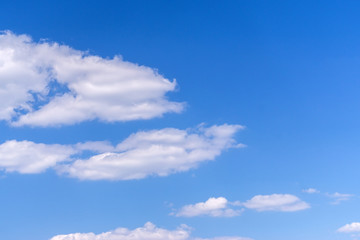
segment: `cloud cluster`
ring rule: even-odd
[[[170,81],[159,74],[153,69],[124,61],[119,57],[107,59],[76,50],[68,46],[46,41],[34,42],[28,35],[16,35],[9,31],[0,32],[0,119],[8,122],[13,126],[40,126],[45,127],[67,125],[93,120],[99,120],[104,122],[127,121],[139,119],[150,119],[171,112],[179,113],[183,110],[184,104],[167,100],[166,93],[176,90],[176,81]],[[0,144],[0,170],[28,174],[40,173],[49,169],[55,169],[57,173],[85,180],[119,180],[140,179],[150,176],[164,176],[177,172],[186,171],[197,166],[202,162],[212,160],[227,148],[244,146],[235,142],[234,135],[242,126],[225,124],[206,128],[202,126],[195,129],[180,130],[173,128],[137,132],[115,146],[107,142],[87,142],[70,145],[50,144],[11,140]],[[190,239],[190,232],[185,226],[173,231],[159,228],[148,222],[144,227],[133,230],[122,228],[97,235],[93,233],[79,233],[55,236],[52,240],[78,239],[90,240],[111,239]],[[214,209],[211,215],[235,215],[239,213],[230,209]],[[246,238],[232,237],[221,237],[216,240],[243,240]],[[213,200],[204,203],[205,208],[211,208]],[[225,200],[224,198],[214,200],[216,205]],[[91,157],[84,157],[90,153]]]
[[[241,211],[242,210],[235,210],[229,207],[229,203],[227,199],[223,197],[220,197],[216,198],[210,198],[206,201],[204,202],[200,202],[193,205],[187,205],[183,207],[175,214],[176,216],[187,217],[191,217],[203,215],[206,215],[214,217],[231,217],[240,215]]]
[[[8,141],[0,145],[0,169],[10,172],[16,171],[22,173],[39,173],[49,168],[55,168],[58,173],[85,180],[97,180],[101,179],[112,180],[118,180],[141,179],[152,175],[165,176],[177,172],[185,171],[195,167],[201,162],[212,160],[227,148],[243,146],[236,143],[233,137],[238,130],[243,128],[238,125],[216,125],[206,128],[202,126],[196,129],[181,130],[172,128],[148,131],[143,131],[133,134],[115,147],[106,142],[89,142],[72,145],[51,145],[35,143],[27,141]],[[82,160],[81,155],[85,151],[92,151],[94,156]]]
[[[77,233],[65,235],[58,235],[51,238],[50,240],[146,240],[209,240],[251,240],[250,238],[234,237],[220,237],[208,239],[198,238],[194,238],[190,236],[190,228],[184,224],[175,230],[169,230],[156,227],[153,223],[148,222],[142,227],[131,230],[124,228],[119,228],[112,231],[107,232],[99,234],[89,233]]]
[[[176,82],[167,80],[153,69],[124,61],[118,57],[107,59],[76,50],[68,46],[46,41],[34,42],[28,35],[16,35],[9,31],[0,32],[0,120],[8,121],[12,126],[50,126],[72,124],[95,119],[106,122],[123,121],[154,118],[169,112],[181,112],[184,104],[167,100],[166,94],[176,89]],[[58,172],[75,178],[95,180],[102,179],[121,180],[145,178],[150,175],[164,176],[196,167],[202,161],[212,160],[226,148],[242,146],[234,143],[233,134],[243,127],[237,125],[225,125],[189,130],[182,130],[171,128],[135,133],[116,147],[104,142],[95,142],[81,143],[70,146],[52,145],[23,141],[10,140],[0,145],[0,169],[10,172],[37,173],[54,167]],[[83,157],[83,151],[90,151],[93,155],[89,158]]]
[[[181,112],[184,104],[167,100],[165,94],[175,90],[176,82],[167,80],[153,69],[124,61],[120,58],[106,59],[73,49],[69,46],[46,42],[33,42],[28,35],[16,35],[7,31],[0,33],[0,120],[10,121],[13,126],[29,125],[34,126],[48,126],[78,123],[84,121],[97,119],[104,122],[125,121],[140,119],[148,119],[160,116],[168,112]]]
[[[245,202],[235,201],[237,202],[229,202],[226,198],[222,197],[214,198],[213,197],[204,202],[200,202],[195,204],[186,205],[176,212],[171,214],[180,217],[193,217],[197,216],[206,215],[213,217],[231,217],[238,216],[245,209],[234,209],[235,206],[239,206],[258,211],[270,211],[291,212],[303,210],[310,208],[309,204],[301,200],[297,197],[293,195],[289,194],[273,194],[271,195],[258,195]]]
[[[68,125],[94,120],[105,122],[115,122],[155,118],[171,112],[178,113],[183,110],[185,104],[168,100],[166,94],[176,90],[176,80],[170,81],[162,76],[154,69],[124,61],[118,55],[111,59],[99,57],[58,43],[45,41],[35,42],[27,35],[17,35],[9,31],[0,32],[0,121],[7,121],[12,127],[27,126],[46,127]],[[0,144],[0,171],[17,172],[25,174],[40,173],[52,168],[59,174],[84,180],[120,180],[141,179],[150,176],[163,176],[197,167],[202,162],[212,160],[225,150],[245,146],[235,142],[234,136],[243,126],[225,124],[208,127],[200,126],[195,129],[182,130],[173,128],[137,132],[115,146],[106,141],[86,142],[68,145],[37,143],[29,141],[10,140]],[[142,227],[132,230],[121,228],[100,234],[90,233],[78,233],[54,236],[50,240],[225,240],[252,240],[248,238],[236,237],[196,238],[190,237],[190,229],[184,225],[175,230],[160,229],[151,223],[147,223]],[[193,211],[214,216],[235,216],[241,212],[227,207],[228,201],[224,198],[218,198],[184,208],[183,215],[189,214]]]

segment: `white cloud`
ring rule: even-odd
[[[241,206],[249,209],[253,209],[260,212],[263,211],[272,211],[291,212],[298,211],[310,208],[309,204],[301,200],[297,197],[293,195],[289,194],[273,194],[271,195],[258,195],[245,202],[236,201],[230,202],[224,197],[213,198],[213,197],[204,202],[198,202],[200,203],[186,205],[177,211],[171,213],[171,215],[179,216],[184,217],[192,217],[205,215],[213,217],[232,217],[240,215],[245,209],[240,209],[240,210],[229,207],[232,206]]]
[[[276,211],[289,212],[298,211],[306,209],[310,207],[309,204],[301,200],[297,197],[293,195],[289,194],[273,194],[271,195],[259,195],[255,196],[251,199],[243,203],[243,204],[246,208],[253,209],[259,211]]]
[[[68,160],[70,156],[77,152],[73,147],[69,146],[64,146],[56,144],[51,145],[35,143],[28,141],[19,141],[11,140],[4,143],[0,145],[0,169],[3,169],[8,172],[31,173],[39,173],[51,167],[54,167],[58,162],[62,162]]]
[[[51,238],[50,240],[192,240],[190,239],[199,240],[251,240],[250,238],[232,237],[221,237],[208,239],[196,238],[195,239],[190,236],[190,228],[184,224],[175,230],[169,230],[156,227],[153,223],[148,222],[142,227],[131,230],[124,228],[119,228],[115,230],[99,234],[91,233],[77,233],[65,235],[58,235]]]
[[[197,166],[200,162],[212,160],[224,150],[228,148],[242,146],[235,144],[234,135],[242,127],[238,125],[225,125],[215,126],[207,128],[201,127],[195,130],[182,130],[170,128],[135,133],[116,146],[116,152],[105,152],[84,160],[78,160],[70,164],[66,164],[58,166],[59,173],[63,173],[75,178],[93,180],[105,179],[112,180],[119,180],[140,179],[151,175],[166,176],[172,173],[186,171]]]
[[[206,215],[214,217],[231,217],[240,215],[241,211],[242,210],[235,210],[231,208],[228,207],[229,203],[227,199],[223,197],[219,197],[217,198],[210,198],[206,201],[204,202],[200,202],[193,205],[187,205],[181,208],[175,215],[178,216],[187,217],[191,217],[203,215]]]
[[[337,230],[338,232],[349,233],[360,233],[360,222],[354,222],[350,224],[347,224]]]
[[[59,173],[80,179],[97,180],[101,179],[114,180],[140,179],[152,175],[165,176],[177,172],[185,171],[195,167],[200,163],[204,161],[212,160],[224,150],[233,147],[240,147],[233,138],[234,134],[243,127],[237,125],[223,125],[189,130],[182,130],[171,128],[140,132],[133,134],[115,147],[107,142],[92,142],[80,143],[72,145],[44,144],[27,141],[8,141],[0,145],[0,168],[8,172],[33,173],[38,173],[50,168],[56,168]],[[86,152],[94,155],[88,159],[81,159],[82,154]]]
[[[330,203],[333,204],[339,204],[343,201],[351,200],[349,199],[355,195],[349,194],[343,194],[336,192],[332,194],[326,194],[326,195],[334,200],[334,201]]]
[[[124,228],[117,228],[116,230],[103,233],[99,234],[89,233],[77,233],[65,235],[60,235],[52,237],[51,240],[146,240],[184,240],[189,239],[190,233],[188,227],[184,225],[177,229],[172,231],[156,227],[153,223],[148,222],[142,227],[131,230]]]
[[[311,194],[318,193],[319,193],[321,192],[314,188],[307,188],[309,189],[304,189],[303,192]]]
[[[16,35],[10,32],[2,32],[0,38],[0,120],[5,120],[16,126],[28,125],[35,126],[46,126],[72,124],[84,121],[97,119],[104,122],[125,121],[140,119],[148,119],[160,116],[168,112],[180,112],[183,108],[183,104],[166,100],[165,93],[176,90],[176,82],[167,80],[153,69],[124,61],[120,58],[106,59],[73,49],[68,46],[46,42],[33,42],[29,36],[23,35]]]

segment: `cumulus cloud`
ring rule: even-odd
[[[297,197],[293,195],[289,194],[274,194],[270,195],[258,195],[243,203],[241,204],[247,208],[252,209],[259,211],[272,211],[291,212],[303,210],[309,208],[310,206],[309,204],[301,200]]]
[[[202,126],[195,129],[182,130],[170,128],[135,133],[116,146],[114,146],[107,142],[89,142],[70,145],[45,144],[26,141],[8,141],[0,145],[0,168],[8,172],[33,173],[38,173],[50,168],[55,168],[59,174],[65,174],[71,177],[82,179],[93,180],[105,179],[110,180],[119,180],[140,179],[151,175],[164,176],[177,172],[185,171],[195,167],[200,163],[204,161],[212,160],[224,150],[233,147],[241,147],[233,138],[235,133],[243,127],[236,125],[225,125],[213,126],[206,128]],[[81,159],[82,154],[86,151],[94,155],[87,159]]]
[[[343,226],[337,230],[338,232],[349,233],[360,233],[360,222],[354,222],[350,224],[347,224]]]
[[[227,199],[223,197],[220,197],[216,198],[210,198],[206,201],[205,202],[201,202],[191,205],[187,205],[181,208],[175,215],[177,216],[188,217],[192,217],[197,216],[206,215],[214,217],[231,217],[240,215],[241,211],[242,210],[235,210],[229,207],[229,203]]]
[[[124,61],[118,57],[107,59],[76,50],[68,46],[51,42],[34,42],[28,35],[16,35],[8,31],[0,33],[0,120],[6,120],[14,126],[30,125],[35,126],[48,126],[70,124],[96,119],[104,122],[125,121],[140,119],[148,119],[161,116],[168,112],[180,112],[184,108],[182,103],[168,101],[165,95],[169,92],[174,91],[176,87],[176,81],[170,81],[159,74],[154,69]]]
[[[42,144],[36,143],[29,141],[22,141],[10,140],[0,145],[0,169],[3,169],[8,172],[31,173],[38,173],[42,172],[51,167],[54,167],[57,163],[62,162],[68,160],[71,155],[72,155],[78,152],[74,147],[70,146],[66,146],[55,144]]]
[[[185,225],[181,226],[175,230],[169,230],[157,227],[153,223],[148,222],[142,227],[131,230],[124,228],[119,228],[115,230],[99,234],[91,233],[77,233],[65,235],[58,235],[51,238],[50,240],[251,240],[250,238],[232,237],[223,237],[207,239],[199,238],[193,238],[190,236],[191,232],[189,227]]]
[[[233,136],[242,127],[238,125],[225,125],[215,126],[207,128],[200,127],[199,129],[191,130],[182,130],[171,128],[167,128],[159,130],[145,131],[139,132],[132,135],[116,146],[116,152],[107,152],[96,155],[88,159],[81,159],[69,164],[59,165],[57,169],[59,173],[67,174],[68,176],[81,179],[96,180],[102,179],[115,180],[141,179],[151,175],[166,176],[172,173],[186,171],[197,166],[200,162],[212,160],[224,150],[229,148],[242,146],[235,143]]]

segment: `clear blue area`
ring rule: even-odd
[[[360,147],[360,1],[157,1],[136,0],[120,1],[26,1],[2,0],[0,4],[0,29],[31,35],[35,41],[45,38],[105,57],[122,55],[125,60],[158,69],[161,74],[170,79],[176,78],[180,89],[168,96],[173,100],[188,102],[183,114],[168,114],[163,117],[150,120],[108,124],[91,122],[56,128],[9,127],[4,121],[0,123],[0,142],[12,139],[48,143],[71,144],[83,141],[108,140],[116,144],[135,131],[173,127],[183,129],[205,122],[210,125],[224,123],[245,125],[246,129],[237,134],[237,140],[249,147],[241,149],[232,149],[224,153],[214,161],[203,164],[197,169],[165,177],[156,177],[132,181],[82,181],[61,177],[50,171],[43,174],[26,175],[0,173],[0,240],[45,240],[55,235],[77,232],[103,232],[119,227],[136,228],[148,221],[171,230],[184,223],[194,228],[192,236],[207,237],[230,235],[246,236],[259,240],[339,240],[351,239],[349,235],[337,233],[336,229],[348,223],[360,221],[360,204],[359,196],[337,205],[330,205],[331,200],[323,196],[303,193],[303,189],[311,187],[330,193],[338,192],[360,195]],[[294,213],[245,211],[242,216],[231,218],[177,218],[169,215],[171,209],[167,204],[172,203],[177,207],[206,200],[211,196],[244,201],[258,194],[291,193],[310,203],[312,208]]]

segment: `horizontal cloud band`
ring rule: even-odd
[[[99,234],[89,233],[78,233],[63,235],[58,235],[51,238],[50,240],[253,240],[249,238],[237,237],[218,237],[209,239],[199,238],[194,238],[190,236],[190,228],[184,224],[175,230],[169,230],[156,227],[153,223],[148,222],[142,227],[131,230],[124,228],[119,228],[112,231],[107,232]]]
[[[120,180],[141,179],[151,175],[164,176],[177,172],[185,171],[195,167],[200,163],[204,161],[212,160],[224,150],[230,148],[243,146],[234,140],[234,134],[243,127],[239,125],[216,125],[206,128],[201,126],[195,129],[182,130],[171,128],[167,128],[159,130],[136,132],[115,147],[106,142],[93,142],[79,143],[74,145],[42,144],[25,141],[8,141],[0,145],[0,168],[8,172],[33,173],[39,173],[53,167],[60,174],[64,174],[71,177],[87,180]],[[93,152],[93,156],[87,159],[82,159],[81,154],[85,151]]]
[[[156,70],[143,66],[124,61],[119,57],[107,59],[73,49],[69,46],[46,42],[33,42],[28,35],[16,35],[8,31],[0,34],[0,120],[10,121],[13,126],[29,125],[34,126],[48,126],[70,124],[97,119],[104,122],[125,121],[140,119],[148,119],[160,116],[168,112],[181,112],[184,104],[182,103],[168,101],[165,96],[166,92],[174,91],[176,87],[176,81],[172,82],[159,75]]]

